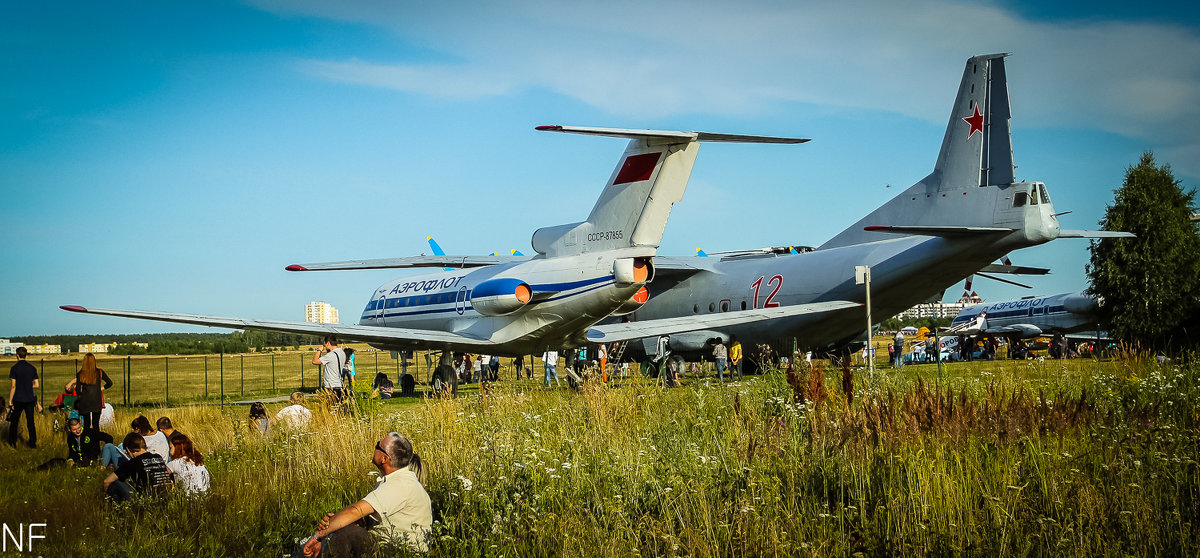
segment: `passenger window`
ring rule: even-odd
[[[710,303],[709,307],[709,311],[710,313],[715,312],[715,303]]]
[[[1022,207],[1026,205],[1028,196],[1026,192],[1016,192],[1014,196],[1013,207]]]

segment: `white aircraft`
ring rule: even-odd
[[[646,301],[646,285],[655,278],[655,257],[673,204],[681,200],[701,142],[802,143],[802,139],[705,133],[555,126],[542,126],[538,130],[627,138],[631,140],[586,221],[537,229],[531,240],[536,256],[426,256],[294,265],[286,267],[291,271],[345,270],[428,267],[452,269],[393,280],[374,289],[356,326],[246,319],[147,311],[61,306],[68,311],[239,329],[254,329],[336,336],[392,350],[432,349],[445,351],[434,378],[455,385],[451,350],[507,355],[539,353],[548,348],[584,345],[589,327],[612,313],[630,312]],[[822,312],[855,306],[851,301],[826,300],[809,304],[720,316],[704,322],[689,317],[638,322],[636,329],[643,337],[665,335],[703,327],[724,326],[768,318]]]
[[[971,335],[986,334],[1031,338],[1056,333],[1071,333],[1096,330],[1099,304],[1096,298],[1080,293],[1066,293],[1057,295],[1041,297],[1028,297],[1017,300],[979,304],[963,309],[954,319],[947,333]],[[1097,338],[1094,334],[1086,338]]]

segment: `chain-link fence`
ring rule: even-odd
[[[146,356],[113,356],[97,355],[97,364],[113,383],[104,393],[105,401],[116,406],[181,403],[197,401],[226,402],[283,395],[299,390],[313,390],[320,386],[320,367],[312,364],[313,352],[286,352],[265,354]],[[404,372],[413,374],[418,384],[429,377],[429,359],[419,358],[403,362],[387,352],[363,350],[356,354],[355,391],[369,391],[376,373],[384,372],[394,381]],[[41,357],[31,354],[27,361],[38,369],[40,387],[36,390],[43,407],[53,403],[68,382],[74,380],[83,357]],[[5,359],[0,366],[6,369],[16,361]]]

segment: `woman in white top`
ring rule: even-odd
[[[207,493],[210,483],[210,476],[203,462],[203,457],[201,453],[195,450],[193,443],[186,434],[177,434],[171,438],[171,460],[167,463],[167,467],[173,475],[175,483],[188,494]]]

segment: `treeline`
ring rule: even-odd
[[[295,349],[305,345],[318,345],[321,341],[319,336],[252,330],[227,333],[174,333],[128,334],[60,335],[52,335],[17,337],[11,340],[31,345],[50,344],[60,346],[64,353],[76,352],[80,344],[100,343],[109,344],[116,343],[117,347],[109,349],[108,353],[118,355],[145,355],[236,353],[263,350],[268,347],[285,347]],[[148,349],[138,346],[133,343],[147,343]]]

